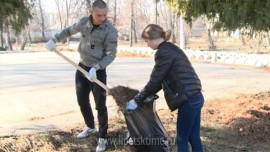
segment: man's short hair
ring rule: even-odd
[[[95,0],[92,5],[92,10],[97,7],[101,9],[107,8],[107,4],[102,0]]]

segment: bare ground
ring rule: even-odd
[[[242,94],[235,98],[221,99],[206,101],[202,111],[201,137],[204,145],[204,150],[209,152],[216,151],[222,151],[226,152],[231,151],[270,151],[270,105],[269,101],[270,97],[270,91],[250,95],[246,94]],[[76,139],[76,135],[82,130],[78,129],[83,127],[83,124],[79,125],[75,125],[71,128],[67,128],[64,130],[56,130],[48,132],[17,136],[0,137],[0,152],[19,151],[23,152],[56,151],[68,151],[73,152],[82,151],[94,151],[97,143],[98,135],[97,133],[85,139]],[[122,115],[114,119],[109,119],[108,141],[110,141],[107,147],[107,151],[130,151],[130,146],[124,146],[125,134],[127,129]],[[168,110],[159,110],[158,113],[165,127],[171,138],[170,142],[172,151],[176,151],[175,141],[176,131],[176,124],[177,112],[172,113]]]

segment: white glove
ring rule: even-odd
[[[88,77],[89,81],[93,82],[93,78],[97,78],[96,71],[97,69],[93,67],[89,70],[89,76]]]
[[[52,51],[52,49],[56,48],[56,45],[54,40],[52,39],[51,38],[48,42],[47,41],[45,45],[46,47],[49,51]]]
[[[133,110],[137,108],[137,104],[133,98],[132,100],[130,100],[127,104],[126,109],[129,110]]]

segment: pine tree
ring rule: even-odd
[[[9,26],[14,30],[16,34],[20,33],[24,27],[28,24],[28,20],[32,18],[32,13],[31,15],[30,9],[32,6],[32,1],[26,0],[2,0],[0,5],[0,29],[3,29],[4,26]]]
[[[198,17],[204,15],[210,20],[212,20],[214,24],[213,28],[217,30],[235,31],[236,29],[240,29],[245,30],[248,34],[252,34],[256,32],[269,31],[270,27],[270,0],[166,0],[170,6],[178,12],[178,14],[181,14],[188,23],[192,23],[193,20]]]
[[[28,26],[28,20],[32,18],[32,14],[31,14],[30,10],[33,5],[32,0],[1,0],[0,3],[0,31],[3,32],[3,31],[7,33],[9,49],[12,50],[12,46],[9,38],[10,36],[9,35],[11,28],[15,33],[15,35],[17,35],[24,29],[27,24]]]

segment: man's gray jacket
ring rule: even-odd
[[[110,21],[106,20],[104,23],[93,30],[93,25],[91,21],[91,17],[87,16],[89,17],[84,17],[82,18],[77,22],[71,26],[66,28],[60,32],[61,33],[55,35],[55,37],[59,43],[59,41],[64,41],[66,38],[71,36],[79,32],[81,33],[81,38],[80,43],[78,47],[78,51],[80,54],[81,63],[89,67],[96,67],[99,69],[105,69],[115,58],[117,50],[117,41],[118,33],[116,29],[111,23]]]

